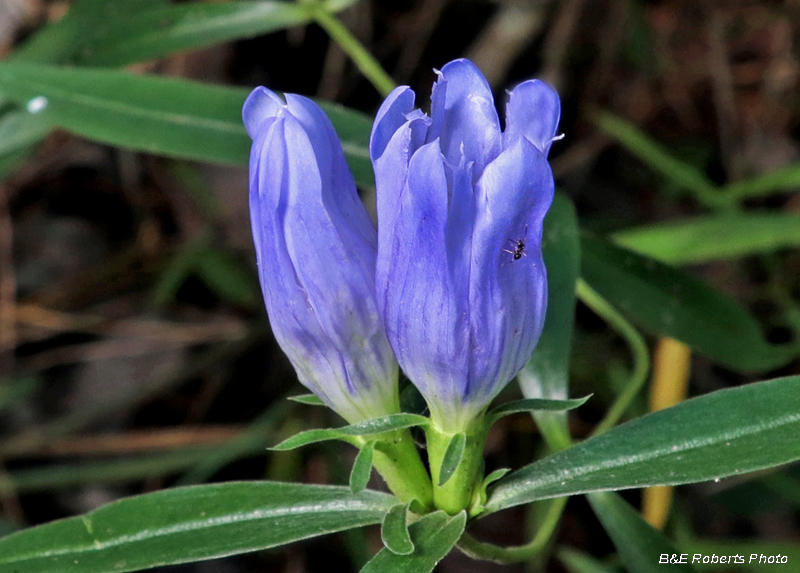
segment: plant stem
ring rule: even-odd
[[[633,371],[625,387],[613,404],[602,421],[597,425],[592,435],[598,435],[610,429],[618,422],[646,381],[650,367],[649,350],[644,340],[637,330],[614,308],[598,293],[587,284],[583,279],[579,279],[577,283],[576,292],[581,301],[607,322],[615,331],[625,339],[633,356],[634,366]]]
[[[413,510],[424,513],[433,509],[433,497],[431,480],[422,462],[410,432],[406,429],[394,431],[385,438],[376,443],[373,461],[373,465],[381,475],[394,495],[404,503],[408,503],[416,499],[418,504]]]
[[[554,498],[541,526],[532,540],[525,545],[508,547],[502,547],[487,543],[478,541],[469,535],[465,533],[456,546],[464,553],[472,558],[493,561],[498,563],[505,564],[528,561],[538,556],[548,544],[559,522],[568,498]]]
[[[333,40],[337,42],[346,54],[351,58],[358,68],[382,96],[387,96],[397,85],[383,69],[380,64],[363,46],[360,42],[332,13],[326,4],[318,1],[301,2],[308,8],[311,15],[319,26],[323,28]]]
[[[435,507],[444,511],[451,515],[455,515],[470,506],[476,488],[481,485],[482,478],[481,471],[483,464],[483,453],[488,430],[485,426],[483,417],[481,415],[476,422],[465,430],[466,442],[463,455],[459,464],[452,475],[443,485],[439,485],[440,471],[445,454],[454,435],[440,430],[432,421],[426,428],[429,463],[433,484],[433,498]]]

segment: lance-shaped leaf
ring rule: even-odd
[[[101,142],[155,154],[212,162],[247,165],[251,142],[241,121],[241,108],[250,90],[210,85],[169,78],[136,75],[116,70],[70,68],[18,62],[8,62],[0,65],[0,93],[24,106],[34,100],[41,102],[37,114],[52,127],[61,127],[84,137]],[[373,180],[366,147],[370,122],[364,115],[333,104],[321,104],[342,139],[343,148],[358,184],[371,185]]]
[[[587,396],[579,399],[563,400],[539,399],[526,399],[518,400],[501,405],[489,411],[487,415],[490,425],[498,419],[505,416],[525,412],[557,412],[571,410],[579,407],[585,403],[592,395]]]
[[[378,435],[384,433],[428,424],[429,420],[425,417],[413,414],[395,414],[338,428],[310,430],[302,432],[285,440],[271,449],[278,451],[290,450],[306,445],[323,441],[336,440],[341,440],[354,443],[353,438]]]
[[[616,243],[645,255],[673,264],[686,264],[733,258],[800,246],[800,215],[793,213],[735,213],[701,217],[628,229],[614,233],[612,237]]]
[[[795,345],[772,345],[765,340],[758,325],[751,315],[734,300],[699,280],[684,272],[586,234],[581,239],[582,256],[581,273],[586,282],[603,297],[635,322],[654,334],[676,338],[699,353],[734,369],[745,371],[760,371],[773,369],[787,363],[797,355],[798,351]]]
[[[323,486],[269,482],[239,482],[172,489],[124,499],[83,515],[24,530],[0,539],[0,570],[18,573],[101,573],[112,571],[125,572],[166,565],[214,558],[273,547],[299,540],[380,522],[388,510],[398,502],[392,496],[368,490],[354,496],[348,487]]]
[[[490,489],[486,510],[491,512],[540,499],[591,492],[662,485],[675,485],[717,479],[800,460],[800,377],[787,377],[714,392],[628,422],[605,433],[511,473]]]

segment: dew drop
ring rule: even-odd
[[[27,104],[27,109],[29,113],[34,114],[38,113],[45,109],[49,103],[47,98],[44,96],[37,96],[30,100]]]

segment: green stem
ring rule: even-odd
[[[309,10],[310,14],[319,26],[323,28],[328,34],[344,51],[353,61],[360,70],[382,96],[387,96],[397,85],[383,69],[378,61],[367,51],[356,37],[336,18],[325,3],[314,1],[306,1],[302,2]]]
[[[525,545],[508,547],[502,547],[487,543],[478,541],[466,533],[462,536],[457,545],[461,551],[472,558],[493,561],[502,564],[506,564],[529,561],[538,556],[550,541],[557,527],[566,504],[568,497],[553,499],[541,526],[532,540]]]
[[[440,430],[432,421],[426,428],[426,432],[429,462],[433,484],[433,498],[435,507],[444,511],[451,515],[455,515],[470,506],[476,489],[482,482],[483,452],[486,441],[488,428],[485,427],[483,416],[480,416],[476,422],[465,430],[466,441],[462,458],[459,464],[452,475],[443,485],[439,485],[440,477],[440,471],[445,454],[454,435]]]
[[[398,430],[389,434],[376,443],[373,461],[373,465],[381,475],[394,495],[404,503],[408,503],[416,499],[418,504],[413,510],[423,513],[429,511],[433,508],[433,496],[430,478],[422,462],[409,430]]]
[[[649,350],[644,340],[637,330],[614,308],[598,293],[587,284],[583,279],[579,279],[577,283],[576,292],[581,301],[607,322],[615,331],[625,339],[633,356],[634,366],[633,371],[624,389],[618,396],[604,418],[596,427],[592,435],[598,435],[610,429],[617,423],[646,382],[650,367]]]

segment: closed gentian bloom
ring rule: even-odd
[[[300,95],[286,94],[286,101],[265,88],[256,88],[247,99],[243,109],[243,121],[253,141],[250,162],[250,213],[260,279],[273,334],[297,371],[300,382],[351,423],[399,412],[396,363],[378,311],[374,282],[378,233],[358,196],[354,181],[346,164],[342,147],[328,118],[316,104]]]
[[[466,430],[497,394],[528,362],[542,331],[546,308],[547,284],[541,249],[543,219],[553,199],[554,182],[547,158],[560,115],[560,100],[553,90],[539,80],[526,81],[510,92],[504,132],[500,125],[490,87],[478,69],[469,60],[456,60],[443,67],[433,88],[430,117],[415,108],[415,94],[408,86],[395,89],[380,108],[372,131],[370,152],[376,174],[379,237],[376,282],[378,302],[390,341],[401,367],[427,400],[435,426],[449,434]]]

